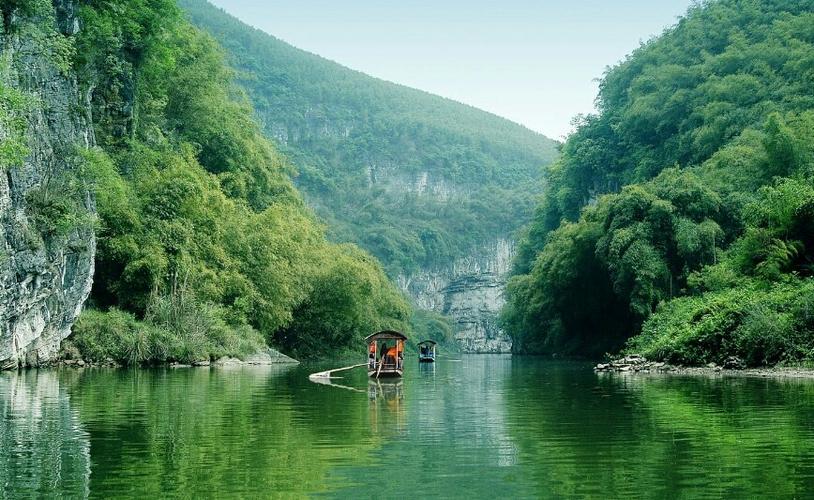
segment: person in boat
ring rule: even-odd
[[[372,343],[369,348],[369,355],[368,362],[370,370],[375,368],[376,354],[376,347],[375,343]]]
[[[380,363],[384,363],[386,362],[386,358],[389,354],[386,342],[381,344],[380,349],[381,355],[380,359]]]

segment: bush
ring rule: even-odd
[[[758,282],[750,282],[739,288],[707,293],[700,296],[675,299],[663,306],[645,322],[641,334],[628,342],[625,352],[638,353],[648,358],[688,365],[699,365],[711,362],[720,363],[729,356],[739,356],[750,366],[774,365],[780,363],[801,363],[814,360],[814,283],[812,279],[798,280],[794,279],[767,287]]]
[[[114,308],[108,311],[88,310],[83,312],[74,328],[71,341],[83,359],[92,362],[103,362],[111,359],[126,366],[174,361],[187,363],[229,356],[241,358],[265,347],[261,334],[247,325],[230,326],[223,320],[223,310],[215,306],[196,302],[185,294],[178,292],[169,295],[154,295],[150,302],[145,320],[140,322],[134,315]]]
[[[224,319],[225,312],[223,308],[210,304],[196,302],[185,290],[176,290],[172,294],[164,295],[154,294],[148,307],[145,321],[166,334],[164,344],[173,347],[167,350],[168,357],[179,361],[186,362],[225,356],[243,357],[259,350],[265,346],[261,334],[247,325],[231,326]]]
[[[158,333],[155,329],[144,323],[137,320],[132,314],[115,309],[105,312],[90,310],[84,311],[74,327],[71,340],[85,361],[96,362],[104,362],[111,359],[125,365],[133,365],[143,363],[153,359],[155,353],[154,346],[159,337]]]
[[[427,339],[436,341],[442,349],[449,351],[458,351],[459,347],[454,337],[454,330],[450,318],[431,311],[415,309],[411,318],[410,323],[412,331],[412,336],[410,344],[414,345],[423,340]]]

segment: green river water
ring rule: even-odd
[[[287,367],[240,367],[142,370],[64,369],[0,374],[0,498],[44,496],[80,497],[300,497],[401,498],[405,497],[522,498],[574,497],[699,498],[805,497],[814,495],[814,382],[806,380],[719,377],[594,374],[589,365],[504,355],[472,355],[421,366],[412,358],[400,383],[371,383],[362,369],[349,372],[332,387],[308,382],[307,373],[338,366],[335,362]]]

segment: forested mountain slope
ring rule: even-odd
[[[682,363],[719,362],[728,355],[738,355],[754,365],[814,358],[814,180],[814,2],[791,0],[716,0],[693,6],[677,25],[642,46],[620,64],[610,69],[601,82],[597,115],[587,116],[564,146],[562,158],[548,169],[548,191],[520,247],[503,319],[519,351],[597,354],[618,349],[632,336],[627,348],[650,356]]]
[[[186,22],[174,0],[23,0],[3,3],[2,64],[0,68],[0,162],[4,171],[0,200],[4,245],[0,260],[4,293],[0,318],[13,329],[0,333],[0,363],[14,364],[52,358],[86,297],[93,272],[90,306],[74,328],[72,343],[88,361],[112,358],[123,363],[203,360],[224,355],[241,356],[273,344],[295,355],[313,356],[359,347],[361,339],[375,329],[408,329],[410,307],[373,257],[352,245],[329,243],[322,227],[291,183],[285,159],[261,133],[252,109],[234,83],[218,43]]]
[[[298,173],[295,182],[325,221],[334,240],[356,242],[383,262],[388,274],[408,290],[422,307],[452,314],[458,321],[458,331],[469,329],[472,335],[499,336],[492,314],[480,318],[478,310],[499,306],[502,282],[512,248],[511,234],[530,220],[536,196],[542,191],[542,168],[556,157],[556,143],[515,123],[465,105],[368,76],[293,47],[269,35],[244,24],[203,0],[180,0],[193,23],[212,34],[227,50],[254,105],[264,130],[290,158]]]

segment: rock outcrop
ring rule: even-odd
[[[418,307],[448,315],[453,319],[456,339],[465,353],[511,353],[512,343],[510,337],[498,326],[497,315],[505,302],[504,289],[514,251],[513,244],[505,239],[497,239],[482,246],[471,255],[457,260],[450,265],[422,271],[409,276],[399,276],[397,281],[400,287],[413,297]]]
[[[491,241],[484,242],[464,257],[459,258],[450,264],[428,267],[408,275],[404,274],[397,276],[397,283],[415,302],[419,308],[437,312],[452,317],[455,338],[464,353],[511,353],[512,340],[498,325],[498,314],[505,302],[504,291],[514,253],[514,243],[505,238],[497,237]],[[444,203],[458,203],[473,195],[465,189],[427,171],[422,171],[412,174],[401,173],[396,164],[380,164],[367,169],[369,189],[381,189],[393,196],[405,193],[433,198]]]
[[[80,149],[92,147],[94,141],[89,116],[89,105],[83,101],[77,82],[61,53],[79,29],[74,0],[53,0],[52,5],[37,3],[34,12],[18,12],[20,8],[4,3],[2,41],[0,45],[0,86],[5,90],[0,99],[12,91],[26,96],[29,104],[19,111],[21,144],[27,153],[23,161],[0,166],[0,314],[0,368],[35,366],[52,361],[57,355],[61,341],[67,336],[91,289],[95,248],[92,224],[61,225],[57,231],[43,229],[43,221],[49,214],[36,212],[31,201],[32,194],[39,194],[46,206],[55,199],[68,196],[61,184],[67,176],[75,176],[80,163]],[[90,217],[96,211],[87,189],[80,188],[76,197],[68,201]],[[0,122],[0,138],[7,140],[15,133],[7,119]]]

